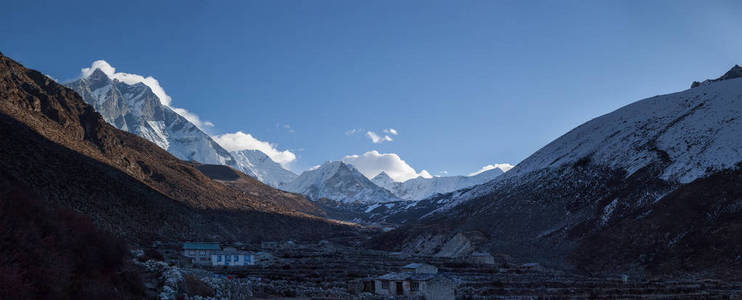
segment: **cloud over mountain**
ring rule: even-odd
[[[83,78],[89,77],[96,69],[100,70],[110,78],[115,79],[130,85],[142,83],[149,87],[152,91],[159,99],[162,104],[169,107],[174,111],[204,131],[208,127],[212,127],[215,125],[208,121],[203,121],[195,114],[190,112],[185,109],[171,106],[172,98],[167,94],[160,84],[158,80],[151,76],[145,77],[141,75],[121,72],[116,72],[116,68],[112,66],[104,60],[95,60],[90,67],[80,69]]]
[[[498,164],[492,164],[484,166],[477,171],[476,171],[472,173],[468,174],[468,176],[474,176],[486,171],[498,168],[505,172],[506,172],[513,168],[514,166],[510,164],[506,163],[500,163]]]
[[[229,151],[254,150],[258,150],[264,153],[274,161],[280,164],[285,168],[288,168],[288,165],[296,160],[296,155],[292,152],[288,150],[278,150],[275,144],[259,140],[254,137],[251,134],[240,131],[232,133],[228,133],[211,137],[223,147]]]
[[[433,177],[425,170],[418,172],[403,160],[396,153],[383,153],[373,150],[360,155],[351,155],[345,156],[342,160],[353,165],[366,177],[372,178],[382,172],[386,172],[394,181],[404,181],[421,176],[425,178]]]

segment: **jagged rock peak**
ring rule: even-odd
[[[691,84],[691,88],[694,88],[699,86],[703,84],[707,84],[711,82],[714,82],[738,78],[742,77],[742,69],[739,65],[735,64],[730,70],[720,77],[716,79],[710,80],[706,80],[702,82],[695,81]]]
[[[387,179],[391,180],[391,177],[384,171],[380,172],[382,173],[377,174],[374,178],[375,179]]]
[[[93,73],[86,77],[85,78],[90,84],[91,85],[91,89],[96,89],[101,87],[110,83],[111,79],[101,70],[99,69],[95,69]]]
[[[741,66],[735,64],[730,70],[721,77],[718,79],[723,80],[735,78],[739,78],[742,77],[742,67],[739,67]]]

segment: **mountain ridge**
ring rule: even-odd
[[[252,175],[262,182],[267,184],[275,188],[280,188],[286,184],[294,180],[298,175],[284,168],[279,164],[272,160],[269,156],[258,150],[241,150],[230,152],[240,167],[241,170],[248,170]]]
[[[733,185],[718,184],[736,178],[742,159],[742,142],[737,138],[742,132],[742,78],[732,78],[706,84],[680,92],[643,99],[591,120],[571,130],[540,149],[503,175],[467,190],[443,195],[436,200],[443,206],[398,229],[375,239],[371,246],[414,254],[435,255],[437,249],[460,233],[487,237],[472,243],[470,251],[480,249],[494,253],[506,253],[523,262],[534,261],[559,268],[588,270],[592,272],[629,272],[640,276],[665,272],[698,272],[709,266],[716,271],[728,270],[723,257],[704,256],[704,264],[690,265],[679,263],[690,258],[691,253],[683,251],[721,253],[711,247],[718,244],[738,245],[730,235],[711,231],[715,226],[734,232],[734,220],[740,218],[739,202],[723,195],[736,195]],[[714,187],[718,192],[703,201],[694,201],[694,194],[680,191],[701,190],[692,186]],[[675,204],[694,207],[699,213],[689,213],[685,210],[672,210]],[[742,246],[723,247],[726,254],[742,251]],[[661,268],[651,262],[652,257],[659,260],[665,254],[673,260],[662,260]],[[659,214],[680,211],[687,219]],[[630,246],[634,239],[641,240],[641,247]],[[592,251],[603,254],[598,258]],[[713,239],[714,243],[701,243]]]
[[[129,84],[110,78],[98,67],[89,76],[64,84],[82,96],[83,100],[94,107],[108,123],[119,129],[133,133],[151,141],[180,159],[198,161],[202,163],[221,164],[239,168],[232,156],[205,133],[185,118],[168,107],[161,104],[160,100],[150,88],[143,83]]]
[[[315,201],[326,198],[344,203],[356,203],[363,204],[395,201],[400,200],[389,191],[376,185],[362,174],[353,166],[341,161],[326,162],[318,168],[304,172],[291,182],[282,187],[289,191],[303,194]]]
[[[505,173],[505,171],[499,168],[495,168],[472,176],[445,176],[428,178],[418,177],[401,182],[395,182],[384,172],[377,174],[371,181],[388,190],[400,198],[406,200],[421,200],[437,194],[443,194],[469,187],[485,183]]]

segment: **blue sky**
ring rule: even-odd
[[[395,153],[417,171],[426,170],[431,174],[468,174],[488,164],[508,162],[514,164],[581,123],[642,98],[687,89],[692,81],[719,76],[736,63],[742,64],[742,1],[534,1],[240,1],[118,2],[8,1],[0,12],[0,52],[62,81],[76,77],[95,60],[104,59],[119,71],[155,77],[176,105],[214,123],[208,133],[216,135],[241,131],[297,155],[290,167],[298,172],[326,161],[375,150],[381,153]],[[374,144],[365,132],[372,131],[382,136],[384,128],[399,131],[390,141]],[[356,134],[347,134],[351,129],[361,130]]]

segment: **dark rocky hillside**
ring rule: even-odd
[[[742,273],[742,242],[739,238],[742,234],[742,170],[728,170],[690,183],[667,195],[660,201],[652,205],[646,213],[629,215],[605,230],[590,236],[575,250],[571,257],[582,270],[592,273],[625,269],[629,266],[640,266],[653,273],[702,272],[721,274],[738,279]]]
[[[625,173],[593,165],[588,161],[558,169],[536,172],[524,177],[514,178],[498,182],[490,193],[462,203],[443,213],[431,215],[416,222],[376,238],[374,247],[430,255],[435,254],[458,233],[487,237],[483,239],[471,239],[473,249],[509,254],[521,262],[535,261],[562,268],[572,268],[566,260],[567,254],[578,246],[583,237],[608,225],[610,219],[603,224],[604,207],[617,198],[627,198],[633,201],[616,207],[611,213],[612,218],[619,218],[635,210],[640,210],[657,195],[671,187],[668,183],[655,179],[656,168],[648,167],[627,178]]]
[[[211,179],[189,164],[179,160],[155,145],[139,137],[116,129],[109,125],[73,91],[58,84],[37,71],[27,69],[9,58],[0,55],[0,135],[3,141],[0,147],[0,162],[3,166],[0,177],[27,186],[49,205],[67,208],[88,216],[102,229],[136,241],[155,239],[302,239],[321,238],[338,233],[354,234],[354,229],[297,211],[281,205],[288,193],[273,189],[254,180],[245,182],[239,190]]]
[[[48,207],[33,195],[33,190],[0,177],[0,254],[0,299],[143,299],[145,289],[137,267],[128,262],[128,252],[126,244],[111,235],[98,229],[89,218],[68,209],[60,208],[56,209]]]

